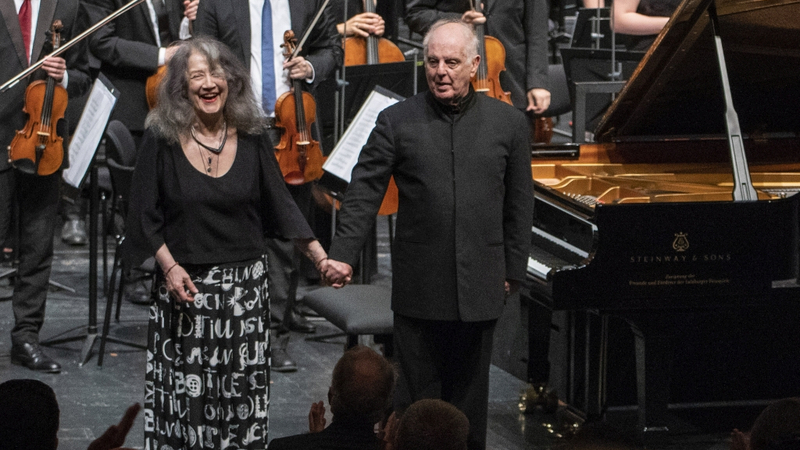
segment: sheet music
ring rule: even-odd
[[[101,74],[95,81],[85,107],[81,115],[75,132],[69,146],[69,155],[70,167],[63,172],[63,179],[71,186],[79,189],[93,158],[101,140],[112,111],[119,95],[107,79]]]
[[[366,143],[370,134],[375,126],[378,114],[386,108],[402,100],[399,96],[377,85],[367,98],[354,119],[323,165],[324,170],[350,183],[352,170],[356,163],[362,148]]]

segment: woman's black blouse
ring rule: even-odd
[[[126,228],[125,252],[130,263],[138,265],[165,244],[177,262],[184,264],[212,264],[250,260],[261,256],[265,250],[265,235],[289,239],[313,238],[313,233],[287,190],[268,137],[264,135],[239,134],[236,157],[229,171],[219,178],[210,177],[194,168],[179,145],[170,143],[148,129],[142,141],[133,178]]]

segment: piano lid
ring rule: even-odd
[[[692,137],[724,136],[726,132],[724,99],[708,10],[713,0],[684,0],[672,17],[597,127],[596,135],[601,142],[630,140],[665,139],[672,137]],[[722,42],[731,88],[734,107],[738,114],[742,133],[752,138],[779,137],[797,137],[800,132],[800,24],[800,0],[715,0]]]

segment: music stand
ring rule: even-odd
[[[612,73],[610,65],[612,49],[562,48],[561,53],[569,89],[571,104],[577,105],[575,83],[615,82],[628,79],[646,52],[622,51],[614,51],[617,66]],[[593,130],[606,110],[613,100],[613,94],[601,90],[596,93],[587,93],[585,100],[586,109],[582,111],[576,111],[573,107],[573,113],[584,118],[581,122],[580,126],[588,130]],[[583,138],[579,136],[576,142],[582,142]],[[578,127],[578,123],[573,123],[573,127]]]
[[[48,346],[79,340],[83,340],[81,355],[79,366],[83,366],[89,360],[92,348],[97,337],[97,270],[98,200],[99,193],[98,180],[98,171],[94,159],[111,114],[120,94],[105,76],[101,72],[95,81],[69,147],[70,168],[63,172],[64,181],[74,187],[80,188],[85,181],[87,172],[91,172],[90,181],[89,279],[89,312],[88,323],[85,334],[71,337],[59,338],[75,329],[68,330],[47,340],[41,342],[41,345]]]
[[[577,12],[575,22],[575,27],[572,36],[570,47],[575,48],[610,49],[612,44],[612,31],[610,25],[610,8],[580,8]]]
[[[415,94],[419,76],[416,61],[404,61],[399,62],[352,66],[346,67],[345,80],[329,79],[322,81],[315,92],[318,108],[317,120],[321,123],[323,131],[323,148],[332,149],[335,144],[335,125],[343,122],[345,129],[353,119],[368,96],[377,85],[406,98]],[[341,82],[345,83],[343,105],[339,105],[335,99]]]

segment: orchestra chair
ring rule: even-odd
[[[305,338],[310,341],[328,342],[328,339],[344,335],[346,337],[345,350],[358,345],[359,337],[373,335],[375,343],[384,344],[384,354],[387,358],[392,356],[393,328],[393,312],[391,308],[391,287],[370,284],[370,265],[368,261],[369,251],[362,248],[360,262],[361,284],[351,284],[340,288],[326,287],[310,290],[300,301],[343,332]],[[387,214],[390,251],[394,235],[394,216]]]
[[[98,359],[98,366],[102,366],[106,341],[110,341],[137,348],[146,349],[145,346],[108,336],[110,327],[111,313],[114,306],[114,299],[116,291],[116,308],[115,319],[118,324],[120,320],[120,310],[126,281],[124,275],[126,268],[122,256],[125,240],[123,224],[126,216],[129,194],[136,158],[136,150],[133,138],[128,129],[120,122],[116,120],[110,122],[106,131],[106,146],[107,164],[109,171],[114,195],[112,202],[111,220],[120,219],[121,223],[116,226],[109,224],[108,229],[114,228],[115,240],[117,245],[106,292],[106,306]],[[155,272],[155,260],[151,258],[136,270],[142,272],[142,276],[151,277]]]
[[[572,111],[571,99],[567,80],[563,64],[550,64],[548,68],[548,81],[551,97],[551,102],[549,108],[542,114],[546,117],[556,118],[556,121],[561,116]],[[553,132],[566,137],[572,137],[572,133],[559,129],[554,127]]]

